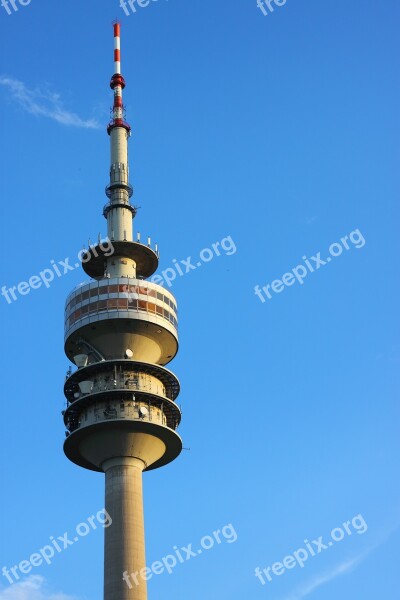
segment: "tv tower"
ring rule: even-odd
[[[117,21],[114,25],[114,71],[110,85],[114,93],[113,115],[107,130],[110,137],[111,154],[110,183],[105,189],[108,200],[102,212],[107,221],[108,242],[90,246],[82,256],[83,269],[92,281],[75,288],[67,298],[65,313],[65,353],[78,369],[67,374],[64,391],[68,404],[63,416],[66,429],[65,454],[73,463],[90,470],[105,473],[105,507],[113,522],[105,531],[104,600],[147,600],[147,590],[144,575],[137,576],[135,583],[126,583],[123,573],[146,573],[142,487],[142,472],[158,468],[174,460],[182,451],[182,440],[176,432],[182,415],[176,401],[180,387],[176,376],[165,367],[174,357],[178,351],[177,308],[175,297],[160,285],[146,281],[157,269],[159,257],[157,247],[153,249],[150,242],[133,241],[133,220],[137,210],[129,203],[134,190],[129,182],[128,143],[132,129],[126,121],[122,97],[125,81],[121,73],[120,25]]]

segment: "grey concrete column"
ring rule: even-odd
[[[145,546],[142,481],[143,461],[133,458],[115,458],[107,461],[102,465],[106,475],[105,500],[105,507],[112,520],[112,524],[105,530],[104,600],[147,600],[147,581],[138,573],[146,567],[145,558]]]

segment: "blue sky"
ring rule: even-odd
[[[173,282],[180,313],[180,353],[170,366],[181,380],[183,420],[180,430],[187,450],[170,466],[145,474],[145,508],[148,563],[162,558],[176,546],[198,545],[202,537],[232,523],[239,539],[234,543],[223,543],[150,582],[149,597],[232,600],[272,598],[276,600],[398,599],[399,546],[398,395],[400,352],[398,318],[399,78],[398,1],[353,0],[346,3],[292,0],[265,16],[253,0],[211,1],[159,0],[127,17],[117,2],[33,0],[10,15],[0,5],[1,57],[0,74],[3,256],[0,285],[10,288],[69,256],[73,265],[82,245],[107,232],[102,213],[109,166],[107,125],[112,97],[108,85],[112,70],[112,20],[118,15],[123,24],[122,66],[127,85],[124,98],[133,132],[130,144],[131,176],[139,212],[134,227],[160,244],[162,270],[191,255],[197,261],[201,250],[231,235],[237,252],[216,257]],[[0,296],[3,362],[1,437],[2,455],[2,509],[0,567],[19,564],[48,543],[49,538],[69,532],[103,507],[103,477],[76,467],[63,456],[63,382],[68,363],[63,353],[63,314],[66,295],[86,277],[79,268],[10,303]],[[1,576],[0,600],[95,600],[102,595],[103,531],[99,528],[55,557],[52,564],[34,568],[25,581],[11,585]],[[361,535],[356,532],[263,586],[255,576],[255,568],[272,566],[304,545],[304,540],[330,539],[331,530],[361,514],[369,528]],[[330,245],[358,229],[366,243],[357,249],[354,244],[326,265],[261,302],[253,288],[271,283],[319,252],[326,259]]]

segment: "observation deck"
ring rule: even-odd
[[[148,465],[148,470],[159,467],[173,460],[180,452],[182,448],[181,438],[175,433],[181,419],[181,412],[175,401],[180,389],[179,382],[175,375],[163,367],[129,360],[101,361],[79,369],[68,377],[65,383],[64,390],[68,405],[64,413],[64,421],[67,431],[67,438],[64,444],[65,453],[73,462],[91,470],[100,471],[102,462],[115,452],[120,456],[129,451],[127,444],[134,442],[138,434],[150,436],[154,445],[154,437],[160,441],[156,443],[157,458],[154,463]]]
[[[158,284],[136,279],[124,278],[114,278],[95,281],[77,287],[67,298],[65,312],[65,351],[69,359],[74,361],[74,356],[81,353],[80,342],[81,337],[95,347],[104,359],[123,359],[127,348],[132,348],[134,355],[140,361],[163,365],[171,361],[178,351],[178,320],[176,300],[173,295]]]

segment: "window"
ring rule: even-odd
[[[133,294],[138,293],[138,288],[137,286],[129,285],[120,285],[119,287],[119,291],[125,293]]]
[[[117,301],[117,304],[118,308],[127,310],[128,306],[128,299],[126,298],[122,299],[118,299]]]

